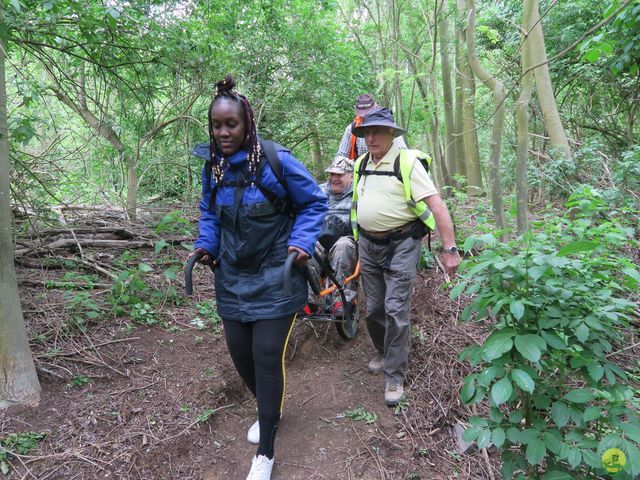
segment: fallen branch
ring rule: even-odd
[[[53,289],[58,289],[56,288],[64,289],[85,290],[101,288],[111,288],[111,285],[98,283],[76,283],[68,281],[60,281],[50,280],[46,281],[29,279],[19,279],[18,282],[20,285],[33,286],[42,286]]]
[[[130,338],[118,339],[104,342],[97,344],[93,344],[89,346],[81,348],[73,352],[59,353],[54,354],[48,353],[33,356],[36,358],[44,357],[48,358],[65,357],[73,356],[78,354],[84,351],[90,350],[94,350],[100,347],[112,344],[126,342],[131,341],[138,340],[142,337],[128,337]]]
[[[136,240],[111,240],[87,238],[80,238],[76,239],[70,238],[62,238],[50,243],[38,247],[31,246],[14,250],[16,257],[32,254],[45,254],[53,250],[70,249],[86,247],[101,248],[125,249],[142,248],[150,248],[154,247],[154,240],[150,239]],[[183,236],[171,239],[163,239],[163,241],[170,245],[174,245],[186,242],[190,242],[194,239],[190,236]]]
[[[381,477],[381,480],[385,480],[385,470],[379,458],[379,455],[373,453],[373,452],[369,447],[363,440],[354,425],[352,425],[352,429],[358,438],[360,442],[364,447],[373,459],[377,466]]]
[[[139,238],[142,236],[122,227],[85,227],[83,228],[78,228],[74,229],[77,235],[81,235],[112,234],[123,239],[130,239]],[[30,238],[42,238],[69,233],[69,228],[55,228],[41,231],[35,232],[30,235]]]
[[[606,357],[610,357],[624,352],[640,346],[640,342],[639,342],[626,347],[620,350],[607,354]]]

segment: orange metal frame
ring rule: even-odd
[[[360,274],[360,262],[358,259],[354,273],[345,279],[343,286],[358,278]],[[320,298],[334,292],[337,289],[337,285],[333,285],[326,289],[321,291],[319,294]]]

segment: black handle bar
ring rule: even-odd
[[[187,295],[192,295],[193,291],[192,272],[195,265],[206,253],[200,252],[189,258],[186,265],[184,274],[185,278],[185,290]],[[213,265],[209,265],[213,272]]]
[[[192,271],[196,263],[206,254],[201,252],[200,252],[189,258],[185,267],[185,290],[187,295],[192,295],[193,291]],[[285,262],[283,276],[283,292],[286,296],[291,294],[291,269],[298,254],[296,251],[289,253]],[[310,285],[313,292],[317,295],[320,293],[320,286],[317,278],[313,276],[308,266],[301,267],[303,275]],[[210,265],[212,271],[214,267]]]
[[[283,276],[283,293],[287,296],[291,294],[291,270],[298,253],[294,251],[289,253],[285,262]],[[301,267],[302,273],[309,284],[314,294],[318,295],[320,292],[320,286],[318,280],[311,272],[308,266],[306,265]]]

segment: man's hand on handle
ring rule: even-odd
[[[443,264],[446,274],[451,277],[455,275],[458,266],[462,260],[458,252],[453,253],[447,250],[455,245],[455,235],[452,221],[446,206],[439,195],[436,194],[423,199],[427,206],[434,215],[437,227],[445,250],[443,254]]]

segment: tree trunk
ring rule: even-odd
[[[129,158],[127,164],[128,171],[127,172],[127,197],[126,202],[127,216],[131,222],[135,223],[137,219],[137,190],[138,186],[137,165],[138,152],[134,158]]]
[[[192,150],[189,133],[190,119],[185,119],[182,125],[183,133],[183,143],[185,151],[185,165],[187,172],[187,194],[185,198],[190,198],[194,187],[193,183],[193,179],[194,173],[191,164],[191,150]]]
[[[436,93],[432,91],[434,95],[434,106],[432,110],[431,139],[435,173],[437,182],[440,182],[440,192],[444,198],[448,195],[449,188],[453,186],[452,180],[450,175],[444,158],[440,149],[440,142],[438,136],[438,120],[437,103],[435,103]],[[423,76],[418,75],[416,65],[410,57],[408,59],[408,65],[413,76],[426,109],[429,105],[428,91],[427,84]],[[430,81],[433,90],[437,85],[432,74]]]
[[[448,21],[447,2],[442,3],[442,10],[440,14],[440,22],[439,35],[441,66],[444,107],[445,121],[445,148],[447,163],[451,165],[457,164],[459,158],[464,158],[463,152],[458,152],[456,148],[454,114],[454,108],[451,78],[451,67],[449,49],[450,42]],[[434,98],[438,98],[434,92],[433,91]]]
[[[464,60],[462,49],[464,45],[464,38],[459,30],[456,30],[455,61],[456,71],[455,75],[456,81],[455,106],[455,115],[454,119],[455,131],[456,153],[457,157],[466,158],[466,154],[463,134],[464,130],[464,119],[463,121],[465,98],[465,81],[462,73],[463,69],[462,63]],[[449,166],[454,171],[451,173],[457,173],[455,162],[449,162]],[[467,9],[465,8],[463,12]]]
[[[551,146],[557,150],[566,158],[571,158],[572,154],[565,131],[558,110],[550,77],[543,33],[539,11],[538,0],[534,0],[532,7],[532,18],[533,28],[530,34],[532,65],[541,65],[533,70],[535,80],[536,88],[546,130],[550,138]]]
[[[391,10],[392,16],[391,27],[392,49],[392,65],[394,70],[393,81],[393,85],[395,104],[394,117],[398,125],[406,127],[404,120],[403,108],[402,85],[401,78],[399,73],[402,69],[402,65],[400,63],[399,54],[400,30],[400,7],[395,0],[391,0]]]
[[[20,302],[16,278],[11,230],[10,189],[10,171],[7,122],[7,97],[5,77],[5,43],[0,39],[0,173],[0,234],[0,404],[1,409],[16,403],[31,405],[38,404],[40,397],[40,387],[28,342]],[[0,3],[0,16],[4,6]]]
[[[461,131],[462,135],[461,140],[465,154],[462,158],[462,163],[461,167],[467,176],[467,194],[480,196],[484,194],[484,188],[480,161],[475,112],[475,79],[471,70],[466,53],[466,34],[463,27],[456,32],[461,51],[459,65],[459,72],[457,78],[461,84]],[[466,10],[465,0],[459,0],[458,5],[461,16]]]
[[[527,172],[529,137],[529,120],[528,109],[532,91],[533,75],[528,70],[531,65],[531,44],[530,37],[533,0],[524,0],[524,9],[522,25],[522,43],[521,68],[524,74],[521,81],[521,91],[516,106],[517,148],[516,181],[516,200],[517,234],[522,235],[529,229],[528,218],[528,195]]]
[[[632,101],[630,105],[629,111],[627,117],[627,135],[626,133],[627,141],[627,148],[630,149],[635,145],[635,136],[634,132],[635,120],[635,113],[637,109],[637,101]]]
[[[448,186],[447,181],[449,177],[446,166],[446,160],[440,147],[439,128],[437,101],[439,97],[437,90],[437,85],[435,77],[435,72],[432,71],[430,81],[431,90],[433,97],[432,122],[431,127],[431,138],[433,157],[434,162],[432,168],[435,174],[434,179],[443,197],[446,198],[449,194],[449,189],[444,187]]]
[[[323,172],[322,150],[319,136],[318,132],[317,125],[313,124],[311,127],[311,134],[310,138],[311,146],[311,153],[312,163],[316,172]]]
[[[504,125],[504,102],[505,98],[504,85],[501,81],[487,71],[482,65],[477,55],[475,44],[475,5],[474,0],[466,0],[468,12],[468,29],[466,33],[466,42],[470,66],[474,74],[493,92],[495,111],[491,139],[491,150],[489,162],[489,179],[494,217],[496,226],[502,233],[503,240],[507,241],[509,237],[506,228],[503,209],[499,167],[500,163],[502,140]]]

